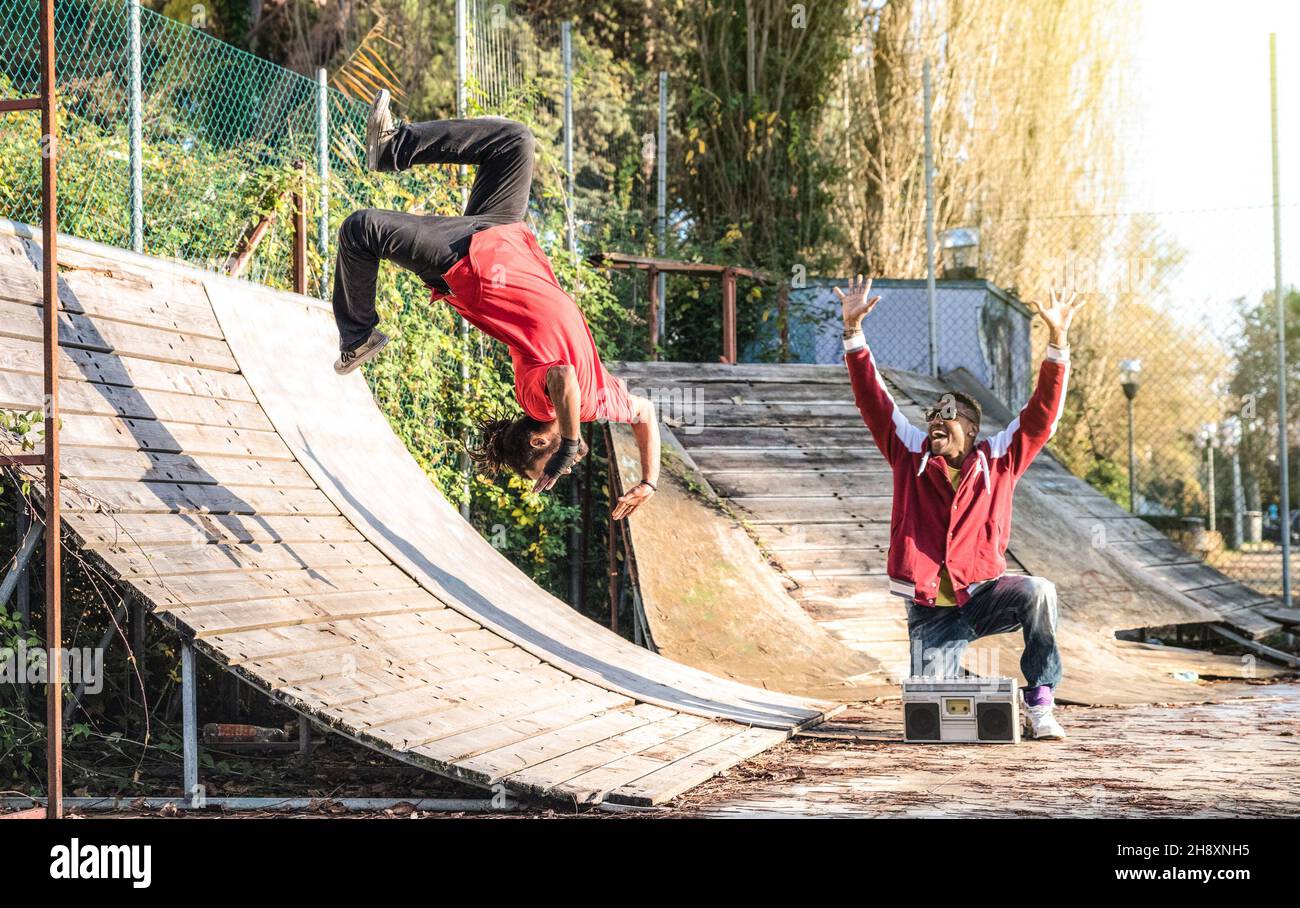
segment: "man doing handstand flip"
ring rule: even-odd
[[[650,400],[629,394],[623,381],[610,375],[601,362],[592,334],[579,308],[558,283],[548,260],[525,223],[534,162],[534,139],[529,129],[518,122],[492,117],[394,125],[388,91],[378,93],[367,124],[367,164],[374,171],[399,171],[428,163],[478,166],[463,216],[447,217],[363,208],[347,217],[341,224],[332,303],[340,337],[340,355],[334,371],[345,375],[378,354],[389,339],[376,328],[375,293],[380,260],[389,260],[414,273],[432,290],[433,300],[444,299],[472,325],[506,345],[512,357],[516,397],[525,415],[483,423],[483,443],[473,454],[477,462],[494,474],[505,466],[535,481],[534,492],[548,489],[586,453],[579,424],[601,418],[632,424],[640,453],[643,479],[617,501],[612,515],[619,520],[649,499],[655,491],[660,463],[658,420]]]

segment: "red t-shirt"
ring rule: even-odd
[[[592,334],[578,306],[560,286],[547,259],[530,230],[520,222],[486,229],[472,235],[468,254],[443,275],[452,295],[433,292],[433,300],[444,298],[471,324],[508,347],[513,361],[517,402],[530,417],[549,422],[557,416],[547,393],[546,375],[549,368],[560,363],[574,367],[581,394],[580,419],[584,422],[600,419],[632,423],[633,409],[625,383],[607,372],[600,360]]]

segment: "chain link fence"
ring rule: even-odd
[[[377,182],[362,166],[366,106],[312,79],[255,57],[205,34],[201,17],[190,26],[120,0],[61,0],[56,6],[57,85],[59,106],[59,185],[61,229],[75,235],[215,269],[223,268],[261,218],[270,217],[270,227],[246,274],[254,280],[280,287],[291,286],[291,191],[302,191],[309,212],[310,288],[324,296],[332,229],[347,212],[365,204]],[[37,113],[8,115],[0,123],[0,207],[6,217],[32,224],[39,223],[41,141]],[[0,97],[19,97],[38,93],[37,4],[31,0],[0,0]],[[137,165],[142,178],[133,191],[132,171]],[[138,16],[138,42],[132,40],[133,16]],[[137,212],[142,230],[133,232],[133,212]],[[139,133],[131,126],[138,111]]]

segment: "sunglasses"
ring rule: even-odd
[[[938,418],[945,420],[951,420],[956,419],[958,415],[964,416],[971,421],[975,421],[974,415],[968,411],[960,410],[954,402],[944,402],[939,406],[927,409],[924,414],[927,423],[931,422]]]

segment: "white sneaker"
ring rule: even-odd
[[[368,170],[378,171],[382,152],[395,131],[395,123],[389,108],[391,99],[388,90],[380,89],[373,102],[366,128],[366,149]]]
[[[1066,738],[1066,733],[1053,714],[1053,704],[1038,706],[1027,706],[1023,709],[1028,722],[1028,736],[1033,739],[1040,740],[1062,740]]]

